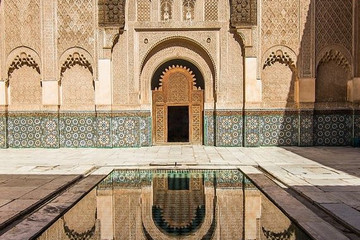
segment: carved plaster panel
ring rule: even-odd
[[[231,0],[231,16],[230,20],[231,24],[234,27],[249,26],[257,25],[257,0]]]
[[[125,0],[99,0],[98,4],[99,16],[98,14],[99,24],[101,26],[117,26],[121,28],[123,28],[125,24]]]
[[[33,49],[37,52],[40,52],[41,40],[40,7],[40,0],[26,0],[22,1],[12,0],[8,0],[3,3],[5,9],[5,20],[6,54],[7,55],[15,48],[19,46],[27,46]]]
[[[58,54],[59,56],[68,49],[76,46],[81,47],[85,49],[92,54],[94,54],[95,28],[95,17],[94,13],[95,9],[95,0],[86,1],[68,0],[58,2],[57,14],[58,30],[57,28],[58,40]]]

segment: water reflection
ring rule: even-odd
[[[238,170],[118,170],[113,172],[74,207],[70,210],[38,238],[43,240],[66,239],[76,240],[105,239],[195,239],[261,239],[276,240],[311,239],[302,232]]]

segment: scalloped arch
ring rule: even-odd
[[[141,70],[140,74],[141,74],[147,62],[152,56],[154,54],[154,50],[156,52],[164,48],[168,45],[173,42],[173,46],[179,45],[179,39],[181,43],[182,42],[186,42],[189,43],[195,47],[196,48],[202,51],[208,58],[209,63],[208,61],[209,66],[212,70],[215,82],[216,86],[217,85],[216,66],[215,62],[209,51],[200,43],[193,39],[183,36],[174,36],[166,38],[165,38],[160,41],[156,43],[146,52],[145,56],[141,62],[140,67],[141,65]]]
[[[262,61],[264,65],[263,64],[263,69],[272,65],[276,62],[278,62],[287,66],[295,73],[298,74],[297,67],[297,56],[295,52],[290,48],[286,46],[282,45],[277,45],[270,48],[263,54]]]
[[[80,65],[86,69],[91,73],[93,77],[93,82],[95,74],[93,66],[94,66],[94,62],[92,57],[90,53],[83,49],[78,47],[74,47],[67,50],[61,55],[59,62],[59,68],[60,66],[59,73],[59,84],[61,84],[61,81],[64,73],[71,68],[76,65]]]
[[[325,63],[331,61],[335,61],[339,66],[343,68],[352,75],[352,57],[348,50],[340,45],[333,45],[325,47],[321,50],[317,57],[316,62],[316,69],[318,68],[320,64]]]
[[[20,68],[24,66],[28,66],[32,68],[38,72],[40,75],[41,73],[41,69],[40,71],[41,64],[41,60],[39,54],[34,50],[28,47],[23,46],[15,48],[11,51],[7,58],[6,64],[7,70],[7,81],[6,79],[7,83],[11,77],[12,74],[15,70]]]

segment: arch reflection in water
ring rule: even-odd
[[[253,185],[251,181],[238,170],[115,170],[93,190],[46,231],[39,239],[137,239],[246,239],[292,240],[299,239],[311,239],[296,226],[269,200]]]

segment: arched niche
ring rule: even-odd
[[[60,58],[59,81],[61,96],[61,110],[68,111],[95,111],[95,88],[93,62],[92,57],[85,50],[78,48],[73,48],[66,51]]]
[[[315,93],[315,103],[332,104],[342,104],[347,102],[348,81],[352,78],[351,58],[344,49],[334,46],[334,48],[328,48],[321,51],[317,60],[316,76]]]
[[[295,105],[298,101],[298,73],[295,62],[297,58],[295,52],[286,46],[274,46],[265,52],[263,59],[262,82],[262,99],[263,107],[270,108],[295,108]]]
[[[41,64],[39,55],[33,50],[29,48],[25,47],[20,47],[15,49],[9,54],[7,62],[7,78],[6,83],[8,87],[9,105],[9,111],[16,110],[41,110],[42,104],[42,99],[41,76],[40,68]]]

